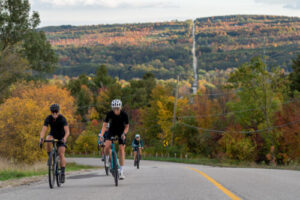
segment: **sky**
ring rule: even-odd
[[[177,20],[195,19],[195,18],[225,15],[240,14],[256,14],[288,16],[295,16],[300,17],[300,0],[28,0],[31,4],[32,10],[39,12],[42,21],[40,26],[63,25],[85,25],[102,24],[125,23],[155,22]]]

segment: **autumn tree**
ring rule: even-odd
[[[292,67],[293,71],[290,73],[289,77],[291,81],[291,90],[292,92],[296,91],[300,92],[300,55],[298,55],[298,57],[294,60],[293,61]]]
[[[8,159],[18,162],[33,163],[42,159],[46,159],[46,155],[45,151],[41,152],[38,145],[39,139],[39,134],[43,125],[43,121],[50,112],[48,106],[55,102],[60,104],[62,113],[67,119],[71,126],[74,122],[74,99],[70,96],[69,92],[54,85],[37,84],[32,82],[28,84],[24,83],[17,84],[13,86],[12,96],[6,100],[3,104],[0,105],[0,155]]]
[[[271,150],[269,149],[276,147],[278,137],[278,133],[270,130],[274,123],[274,114],[281,109],[281,104],[286,100],[287,86],[285,83],[285,78],[282,74],[281,70],[276,69],[271,72],[268,71],[266,66],[260,58],[253,58],[250,63],[246,63],[243,65],[230,75],[228,82],[231,87],[236,90],[236,98],[228,103],[229,108],[233,111],[235,122],[243,127],[243,131],[256,131],[264,128],[266,131],[253,135],[253,139],[257,142],[263,140],[263,144],[257,145],[260,151],[258,160],[264,160],[264,156]],[[244,111],[246,112],[239,112]]]

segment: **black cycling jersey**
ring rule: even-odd
[[[124,132],[125,126],[129,124],[129,121],[127,113],[123,111],[120,112],[120,115],[115,115],[113,111],[111,111],[107,113],[105,120],[106,123],[110,123],[109,132],[110,135],[116,135],[120,136]]]
[[[68,125],[67,122],[66,118],[62,115],[60,114],[56,119],[51,115],[50,115],[45,119],[44,126],[47,126],[47,128],[50,124],[50,133],[49,135],[53,136],[55,140],[56,139],[60,140],[65,136],[65,132],[64,127]]]

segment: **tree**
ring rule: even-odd
[[[77,152],[81,153],[84,152],[85,154],[90,153],[96,152],[97,150],[98,138],[96,132],[87,131],[83,131],[80,136],[79,136],[75,142],[74,150]]]
[[[29,75],[30,74],[25,71],[29,68],[29,64],[26,59],[20,57],[16,49],[11,47],[6,49],[0,53],[0,102],[2,102],[3,98],[7,96],[8,94],[8,90],[10,85],[18,80],[23,78]]]
[[[252,136],[256,143],[258,154],[257,161],[263,161],[261,160],[271,161],[265,156],[271,152],[272,154],[276,151],[278,144],[278,132],[270,130],[274,123],[274,114],[281,109],[281,104],[286,98],[287,90],[285,82],[285,78],[282,73],[278,68],[268,73],[267,68],[260,58],[257,57],[252,59],[250,63],[246,63],[231,74],[228,80],[228,84],[237,91],[234,100],[229,102],[227,105],[235,114],[227,117],[233,117],[235,123],[241,125],[243,131],[256,131],[262,129],[266,129],[266,131],[256,134]],[[275,158],[273,154],[272,158],[273,162]],[[249,112],[239,112],[245,110]]]
[[[39,138],[39,133],[41,129],[42,121],[45,116],[45,114],[37,104],[34,100],[28,99],[23,99],[16,97],[12,97],[14,98],[10,98],[4,103],[0,105],[0,156],[6,158],[15,162],[26,163],[30,164],[34,162],[39,161],[46,158],[46,153],[41,153],[38,146]]]
[[[24,58],[28,59],[30,65],[32,70],[39,72],[52,72],[54,69],[58,60],[56,54],[52,49],[50,44],[47,40],[45,36],[44,32],[38,31],[36,29],[40,22],[39,14],[37,12],[33,12],[30,16],[30,5],[28,0],[1,0],[0,5],[0,51],[3,51],[10,46],[14,46],[18,44],[22,47],[20,51],[23,55]]]
[[[46,152],[41,153],[38,146],[39,136],[44,119],[50,114],[49,107],[52,103],[59,103],[61,107],[61,111],[68,121],[68,125],[72,125],[74,122],[74,113],[75,111],[73,98],[66,89],[62,89],[54,85],[48,85],[31,82],[27,84],[23,82],[22,83],[16,84],[12,86],[12,96],[6,100],[3,104],[0,105],[0,155],[10,160],[18,162],[32,163],[46,158]]]
[[[291,90],[292,92],[296,91],[300,92],[300,55],[298,55],[298,57],[294,60],[293,61],[292,67],[293,71],[291,72],[289,76],[291,83]]]
[[[93,81],[97,89],[101,88],[106,87],[111,84],[115,82],[115,81],[112,77],[108,75],[107,71],[107,67],[104,65],[102,65],[97,69],[95,77],[94,76]]]

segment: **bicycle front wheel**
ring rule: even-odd
[[[138,149],[136,159],[136,163],[137,169],[139,169],[140,159],[140,153]]]
[[[49,187],[52,189],[54,187],[55,181],[55,160],[53,156],[53,152],[51,152],[48,160],[48,173]]]
[[[113,165],[113,173],[115,184],[115,186],[118,186],[119,175],[117,163],[117,157],[115,152],[112,153]]]
[[[61,174],[60,159],[58,155],[56,158],[55,171],[57,186],[60,187],[61,185]]]

